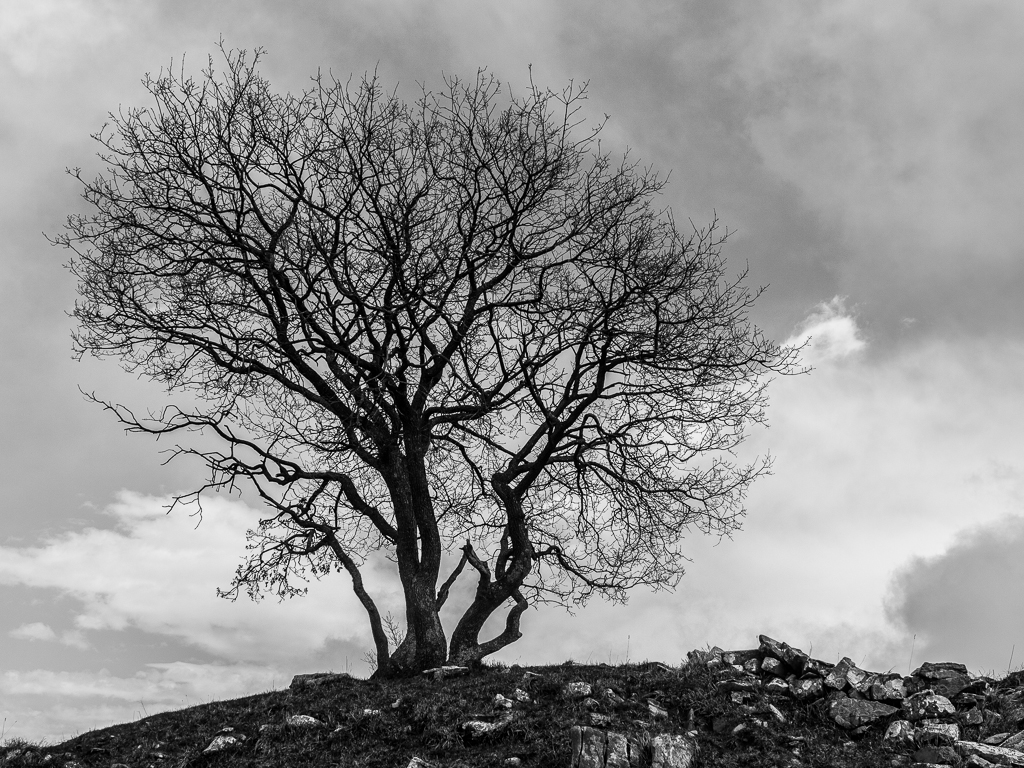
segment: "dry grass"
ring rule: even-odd
[[[700,751],[696,766],[817,766],[833,768],[875,768],[905,759],[883,746],[879,727],[855,741],[828,720],[820,707],[800,705],[785,697],[769,699],[786,715],[785,724],[766,717],[768,724],[731,732],[745,713],[716,687],[716,678],[702,665],[670,669],[655,664],[579,665],[568,663],[553,667],[488,666],[467,676],[436,681],[424,678],[396,681],[346,679],[296,692],[280,691],[191,707],[87,733],[61,744],[41,747],[12,742],[0,748],[0,766],[21,766],[164,766],[259,767],[404,768],[414,755],[443,768],[501,766],[508,757],[520,757],[523,767],[568,768],[570,760],[569,728],[589,724],[591,711],[611,717],[610,728],[642,739],[645,734],[685,732],[693,724],[699,732]],[[495,694],[511,696],[518,686],[530,692],[532,703],[516,705],[514,722],[498,735],[471,741],[458,726],[475,715],[493,715]],[[571,681],[588,681],[594,688],[597,705],[566,699],[560,691]],[[246,739],[237,746],[215,754],[202,754],[211,740],[227,727]],[[289,728],[286,718],[300,714],[316,717],[323,727]],[[668,719],[653,722],[646,700],[654,699],[668,710]],[[625,700],[617,705],[597,695],[609,687]],[[522,682],[527,669],[543,676],[529,685]]]

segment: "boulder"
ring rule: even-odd
[[[651,742],[651,768],[690,768],[696,755],[696,744],[686,736],[662,734],[654,737]]]
[[[912,676],[930,680],[938,680],[961,676],[970,676],[965,665],[953,662],[941,662],[935,663],[929,662],[925,662],[916,670],[912,674]]]
[[[897,712],[897,708],[883,703],[866,700],[859,700],[840,696],[831,700],[828,705],[828,715],[836,724],[845,729],[850,730],[876,722]]]
[[[958,741],[956,745],[956,750],[962,758],[967,759],[977,756],[995,765],[1016,766],[1024,766],[1024,753],[1012,749],[1008,749],[998,746],[992,746],[977,742],[967,741]]]
[[[576,726],[571,729],[571,768],[634,768],[642,763],[653,768],[690,768],[697,751],[695,742],[686,736],[671,734],[660,734],[653,737],[649,745],[649,762],[642,756],[643,748],[620,733]]]
[[[293,677],[289,687],[291,690],[295,690],[352,680],[353,678],[348,673],[338,673],[328,672],[326,673],[318,673],[300,674]]]
[[[975,681],[970,676],[963,664],[950,662],[931,663],[927,662],[912,673],[912,677],[920,681],[928,688],[932,689],[935,693],[951,698],[973,685]]]
[[[1001,747],[1016,749],[1020,751],[1024,751],[1024,730],[1017,733],[1006,737],[1000,744]]]
[[[639,757],[639,752],[623,735],[584,726],[575,726],[570,730],[571,746],[571,768],[630,768],[631,752],[636,752],[636,757]]]
[[[613,732],[606,732],[606,739],[604,768],[630,768],[631,765],[635,766],[639,761],[639,750],[634,746],[631,750],[631,744],[624,735]]]
[[[986,744],[994,746],[999,746],[1010,737],[1011,733],[998,733],[987,737],[982,741]]]

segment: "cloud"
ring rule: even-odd
[[[22,639],[36,641],[46,641],[55,640],[57,636],[53,629],[44,623],[38,622],[28,624],[24,624],[9,632],[8,635],[16,639]]]
[[[729,80],[748,106],[748,137],[767,171],[797,191],[804,205],[838,229],[831,248],[842,257],[831,261],[843,291],[865,302],[898,333],[900,319],[908,313],[925,320],[917,332],[963,326],[1005,332],[1008,318],[1017,332],[1024,321],[1018,299],[1024,277],[1020,253],[1024,224],[1017,213],[1024,204],[1024,152],[1016,139],[1024,130],[1024,101],[1005,97],[1024,88],[1024,66],[1017,52],[1024,5],[1004,2],[895,4],[881,0],[810,3],[799,1],[754,5],[728,36]]]
[[[43,70],[66,66],[83,53],[82,49],[94,48],[123,33],[128,29],[130,20],[144,10],[143,5],[122,0],[34,0],[30,3],[8,1],[3,3],[3,12],[0,16],[0,52],[21,74],[33,74]]]
[[[106,671],[76,672],[45,670],[8,671],[0,674],[0,718],[6,718],[6,736],[32,740],[45,738],[53,740],[69,738],[76,733],[213,700],[227,699],[280,688],[288,684],[290,677],[277,666],[174,663],[147,664],[137,675],[121,678]]]
[[[1024,545],[1024,517],[1016,514],[968,530],[947,550],[936,556],[915,558],[898,572],[893,580],[887,609],[891,619],[908,633],[916,635],[919,661],[958,660],[980,670],[1001,674],[1008,670],[1016,644],[1023,648],[1013,669],[1019,668],[1024,659],[1024,561],[1020,554]],[[1018,476],[1014,481],[1019,493],[1022,478]]]
[[[795,347],[806,345],[800,357],[810,363],[842,360],[863,351],[866,345],[854,317],[847,312],[843,297],[836,296],[828,302],[821,303],[800,325],[791,337],[784,342],[782,346]]]
[[[906,670],[915,632],[938,636],[949,631],[959,646],[932,646],[935,655],[985,668],[1005,667],[1012,644],[1019,638],[1017,618],[1024,582],[1017,565],[998,576],[998,568],[1020,542],[1001,521],[1022,513],[1024,461],[1019,448],[1024,419],[1019,403],[1019,382],[1024,379],[1024,344],[1015,341],[925,342],[893,355],[851,355],[838,364],[819,365],[808,375],[780,379],[771,386],[770,429],[752,432],[745,456],[773,454],[774,474],[755,483],[748,497],[744,529],[725,541],[694,535],[684,542],[683,552],[693,560],[674,593],[635,593],[626,609],[595,601],[572,618],[552,608],[524,615],[524,639],[503,653],[504,660],[577,658],[622,659],[629,635],[632,658],[679,659],[688,649],[714,643],[726,647],[753,647],[760,632],[784,639],[829,660],[847,654],[874,670]],[[940,558],[942,573],[955,580],[963,559],[943,559],[976,526],[995,526],[1005,543],[998,556],[991,549],[977,548],[977,561],[991,554],[991,567],[949,594],[977,612],[970,616],[942,602],[947,588],[939,578],[911,578],[908,609],[891,610],[892,579],[914,558]],[[838,315],[818,310],[800,329],[833,322]],[[854,333],[836,334],[843,339],[861,337],[852,318]],[[990,589],[988,600],[974,596],[983,589]],[[920,635],[915,658],[922,660]]]
[[[80,649],[85,649],[89,647],[89,643],[82,632],[78,630],[65,631],[58,637],[57,633],[47,624],[40,622],[34,622],[19,626],[8,633],[11,638],[33,641],[58,641],[63,644]]]
[[[106,511],[116,527],[112,530],[89,528],[53,539],[37,547],[0,547],[0,583],[59,590],[81,602],[74,620],[78,630],[63,634],[61,642],[82,647],[90,631],[136,629],[179,638],[212,654],[238,661],[269,662],[308,656],[332,640],[371,646],[365,617],[344,574],[311,583],[307,596],[281,602],[271,600],[255,603],[243,598],[233,603],[217,597],[216,588],[229,584],[233,569],[232,561],[242,553],[246,529],[254,524],[259,515],[240,502],[216,498],[205,501],[203,522],[181,510],[166,514],[168,499],[124,492]],[[378,578],[374,562],[370,562],[366,575],[385,607],[392,596],[387,580]],[[25,637],[55,639],[53,630],[41,624],[15,630]]]

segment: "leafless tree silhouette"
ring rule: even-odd
[[[68,267],[78,279],[76,353],[119,358],[124,366],[200,403],[137,414],[120,404],[104,402],[130,430],[158,435],[201,431],[207,438],[181,441],[173,455],[198,455],[210,469],[209,481],[190,496],[248,481],[271,511],[250,534],[250,554],[226,595],[298,592],[299,575],[346,571],[369,617],[380,675],[405,675],[444,663],[474,664],[519,638],[521,614],[534,601],[582,602],[596,592],[620,600],[635,585],[674,586],[682,572],[681,540],[690,529],[725,535],[738,526],[746,488],[769,468],[765,460],[739,465],[732,453],[751,424],[764,422],[765,387],[773,374],[794,371],[794,353],[769,341],[747,319],[758,292],[727,276],[715,225],[681,234],[670,214],[652,206],[665,181],[626,157],[615,162],[598,142],[599,127],[579,134],[585,85],[554,92],[533,86],[516,96],[483,72],[470,82],[448,76],[443,89],[406,104],[372,77],[346,83],[319,75],[301,95],[275,93],[259,72],[260,52],[225,52],[222,73],[211,65],[196,78],[168,71],[144,81],[155,102],[150,108],[121,110],[97,136],[105,169],[91,181],[75,170],[91,213],[72,217],[55,241],[73,251]],[[405,636],[396,648],[360,572],[367,555],[387,551],[405,588]],[[453,584],[468,564],[476,590],[449,637],[438,617]],[[505,606],[505,630],[482,641],[484,621]],[[444,555],[461,547],[461,560],[442,582]]]

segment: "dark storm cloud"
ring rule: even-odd
[[[897,575],[892,584],[892,594],[887,609],[892,619],[905,629],[906,634],[917,634],[918,660],[957,660],[987,672],[1006,673],[1013,652],[1015,670],[1024,662],[1024,557],[1024,517],[1009,517],[964,535],[944,553],[935,557],[916,558]]]

